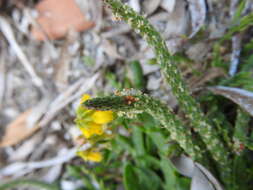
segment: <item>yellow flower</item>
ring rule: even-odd
[[[97,149],[94,147],[98,145],[96,144],[92,144],[93,138],[92,138],[94,135],[103,135],[105,129],[108,126],[104,125],[110,122],[114,119],[114,116],[112,111],[97,111],[89,109],[83,105],[83,103],[90,99],[90,95],[86,94],[84,94],[81,99],[80,102],[81,105],[78,107],[76,112],[77,116],[75,120],[76,124],[79,128],[82,133],[82,138],[86,137],[86,141],[80,141],[80,145],[87,142],[91,144],[92,146],[89,150],[83,151],[78,151],[77,154],[79,156],[85,161],[100,162],[103,158],[102,154],[100,152],[96,151]]]
[[[86,123],[88,124],[82,127],[80,127],[80,129],[85,138],[87,138],[87,139],[94,135],[102,135],[103,133],[103,126],[99,124],[92,122],[88,123]]]
[[[80,104],[84,103],[86,101],[91,98],[89,94],[84,94],[81,99],[81,100]]]
[[[84,151],[81,151],[77,152],[78,157],[79,156],[85,161],[100,162],[103,158],[101,153],[99,152],[88,150]]]
[[[91,116],[93,120],[93,122],[94,122],[98,124],[106,124],[110,122],[114,119],[113,112],[111,111],[97,111]]]

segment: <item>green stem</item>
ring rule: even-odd
[[[0,185],[0,190],[2,190],[13,189],[13,188],[21,186],[36,187],[39,189],[48,190],[60,190],[60,189],[57,185],[49,184],[42,182],[34,180],[28,179],[17,179],[19,180],[14,180],[9,182],[5,184]]]
[[[90,109],[107,110],[111,110],[119,112],[123,112],[124,114],[129,115],[145,111],[151,115],[163,125],[170,133],[170,137],[174,140],[178,142],[180,146],[184,149],[185,152],[191,156],[193,160],[201,162],[206,164],[206,160],[203,156],[203,153],[195,141],[194,143],[193,140],[190,128],[186,128],[183,124],[173,112],[166,105],[155,99],[149,96],[144,94],[144,95],[137,91],[135,93],[131,93],[131,91],[123,91],[123,95],[125,92],[125,95],[104,97],[100,98],[96,98],[86,101],[84,105]]]
[[[173,94],[177,97],[180,106],[184,111],[187,116],[191,122],[193,129],[198,132],[202,139],[205,144],[212,155],[215,161],[216,160],[221,172],[222,177],[225,182],[230,180],[231,170],[231,161],[228,149],[224,145],[218,135],[217,130],[210,125],[204,115],[200,108],[199,104],[190,95],[189,91],[186,87],[178,70],[175,63],[173,63],[173,57],[169,53],[165,42],[160,35],[154,28],[146,19],[139,15],[132,9],[126,5],[124,5],[120,2],[116,0],[104,0],[104,2],[111,6],[112,10],[116,17],[120,17],[131,25],[132,28],[142,35],[142,36],[154,50],[156,54],[156,57],[161,66],[161,68],[167,81],[171,87]]]

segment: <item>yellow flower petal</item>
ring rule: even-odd
[[[84,103],[86,101],[91,98],[89,94],[84,94],[81,99],[81,100],[80,104]]]
[[[101,153],[99,152],[93,151],[87,150],[89,151],[81,151],[77,152],[78,157],[79,156],[85,161],[100,162],[103,158]]]
[[[81,131],[84,137],[88,139],[88,137],[89,139],[92,135],[88,129],[84,128],[80,128]]]
[[[110,122],[114,119],[113,112],[111,111],[96,111],[92,116],[93,122],[97,123],[98,124],[105,124]]]
[[[87,138],[87,139],[94,135],[102,135],[103,133],[103,126],[99,124],[91,122],[89,123],[85,126],[80,128],[81,131],[85,138]]]

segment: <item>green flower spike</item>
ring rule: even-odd
[[[126,5],[123,4],[117,0],[104,0],[104,2],[110,6],[115,16],[124,20],[143,37],[154,50],[157,59],[161,66],[161,68],[167,81],[171,87],[174,95],[176,96],[179,102],[180,108],[182,108],[186,115],[189,119],[194,130],[199,133],[203,141],[206,145],[211,154],[216,161],[220,169],[222,179],[227,183],[229,183],[231,172],[231,161],[228,149],[224,146],[223,141],[219,138],[218,133],[215,128],[209,124],[207,120],[201,110],[199,105],[190,95],[189,91],[186,87],[178,70],[175,63],[173,63],[173,57],[169,53],[165,42],[160,35],[148,21],[143,17],[139,15],[132,9]]]
[[[135,90],[125,90],[117,95],[119,96],[115,96],[101,97],[92,99],[85,102],[85,106],[90,109],[101,110],[110,110],[122,113],[126,115],[133,115],[144,111],[150,114],[162,124],[170,133],[171,138],[179,143],[186,153],[190,155],[194,160],[202,163],[206,163],[206,159],[204,159],[203,154],[199,146],[194,143],[193,140],[190,128],[186,128],[183,124],[176,116],[171,109],[169,109],[166,105],[155,99],[145,94],[143,94],[139,91]]]

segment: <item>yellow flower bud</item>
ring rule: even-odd
[[[111,111],[96,111],[92,116],[93,122],[94,122],[98,124],[106,124],[110,122],[114,119],[113,112]]]
[[[100,162],[103,158],[101,153],[99,152],[88,150],[86,151],[81,151],[77,152],[78,157],[79,156],[85,161]]]

